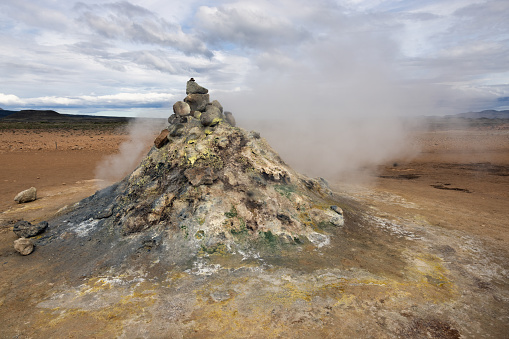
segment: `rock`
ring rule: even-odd
[[[28,255],[32,253],[34,249],[34,246],[30,239],[24,238],[20,238],[14,241],[14,249],[22,255]]]
[[[212,126],[216,125],[220,122],[222,121],[222,115],[219,109],[216,107],[212,105],[208,105],[206,111],[201,115],[200,120],[203,126],[207,127],[208,126]]]
[[[207,94],[209,90],[199,85],[195,82],[193,78],[192,78],[187,82],[186,89],[186,94]]]
[[[223,108],[221,104],[220,105],[219,101],[215,100],[211,102],[211,106],[212,105],[218,108],[219,109],[222,114],[223,112]]]
[[[188,103],[181,101],[177,101],[173,106],[173,110],[176,115],[179,116],[185,116],[190,115],[191,111],[191,109]]]
[[[171,124],[172,124],[176,123],[178,119],[176,114],[172,114],[168,119],[168,123]]]
[[[184,102],[188,103],[190,107],[191,111],[197,111],[204,112],[206,107],[209,102],[210,98],[209,99],[209,94],[189,94],[184,100]]]
[[[167,138],[169,134],[169,130],[167,129],[163,129],[159,135],[154,141],[154,143],[155,147],[159,149],[160,148],[164,146],[165,144],[169,142],[168,138]]]
[[[236,126],[236,122],[234,118],[232,113],[227,111],[227,112],[224,113],[225,119],[226,122],[230,124],[230,125],[234,127]]]
[[[213,171],[210,167],[204,167],[202,168],[195,167],[185,170],[184,174],[191,184],[195,187],[204,184],[209,185],[213,184],[213,182],[216,178],[216,177]]]
[[[35,225],[34,225],[27,221],[21,220],[23,221],[19,221],[13,226],[13,231],[18,237],[22,238],[26,238],[33,237],[45,231],[49,224],[45,221],[43,221]]]
[[[340,215],[343,215],[343,210],[339,207],[335,205],[334,205],[330,207],[332,210]]]
[[[169,136],[173,137],[177,137],[182,136],[183,130],[185,126],[183,124],[179,123],[170,127],[169,132]]]
[[[32,187],[30,188],[19,193],[18,193],[14,199],[16,202],[20,203],[24,203],[33,201],[37,199],[36,195],[37,191],[35,187]]]

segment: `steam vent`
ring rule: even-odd
[[[324,179],[312,179],[299,174],[287,165],[257,132],[248,132],[236,126],[233,113],[224,112],[220,102],[210,100],[208,90],[191,79],[187,84],[187,97],[175,103],[167,126],[154,141],[154,146],[133,172],[122,180],[63,210],[36,235],[24,240],[35,249],[27,256],[10,254],[2,258],[6,289],[0,295],[1,337],[67,338],[71,336],[110,338],[448,338],[477,337],[484,332],[495,338],[507,337],[507,291],[501,288],[507,282],[506,272],[493,262],[479,241],[431,224],[416,214],[415,206],[387,192],[376,196],[371,191],[366,199],[380,199],[394,210],[409,206],[408,212],[392,215],[348,193],[332,193]]]

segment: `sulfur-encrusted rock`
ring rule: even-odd
[[[34,246],[30,239],[24,238],[20,238],[14,241],[14,249],[22,255],[26,256],[32,253],[34,249]]]
[[[181,101],[177,101],[173,106],[173,110],[176,115],[182,117],[180,116],[185,116],[190,115],[191,111],[191,109],[188,103]]]
[[[24,203],[33,201],[37,199],[37,191],[35,187],[32,187],[19,193],[15,196],[14,200],[19,203]]]

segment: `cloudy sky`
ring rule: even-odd
[[[509,0],[315,0],[200,1],[136,0],[115,2],[98,0],[0,0],[0,107],[4,109],[53,109],[63,113],[79,113],[168,117],[172,103],[185,97],[185,82],[191,77],[212,91],[210,95],[241,116],[247,114],[265,117],[311,116],[323,111],[325,116],[346,112],[353,114],[439,115],[486,109],[509,109]]]

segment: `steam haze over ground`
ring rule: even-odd
[[[86,0],[78,2],[41,0],[0,1],[0,41],[4,47],[0,53],[0,107],[4,109],[53,109],[63,113],[74,113],[166,118],[170,115],[172,103],[185,97],[185,83],[191,76],[210,90],[211,98],[219,100],[226,109],[233,112],[240,126],[249,129],[258,129],[288,161],[311,175],[312,167],[325,175],[385,160],[407,150],[406,132],[397,118],[424,115],[441,115],[488,109],[507,109],[509,99],[509,4],[506,0],[394,1],[379,0],[261,1],[120,1]]]

